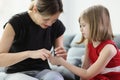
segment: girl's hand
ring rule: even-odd
[[[38,59],[41,58],[43,60],[47,60],[45,59],[49,58],[50,54],[50,51],[46,49],[39,49],[41,50],[29,51],[29,57],[34,59]]]
[[[54,65],[62,65],[62,61],[65,60],[61,57],[53,56],[52,55],[48,58],[50,62],[50,63]]]

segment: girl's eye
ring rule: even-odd
[[[87,26],[85,25],[80,25],[80,28],[83,27]]]
[[[85,27],[85,25],[81,25],[84,27]]]
[[[81,29],[81,24],[80,27]]]

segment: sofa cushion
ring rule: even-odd
[[[85,48],[73,47],[69,49],[67,55],[67,62],[68,62],[72,64],[77,66],[81,64],[81,58],[83,54],[84,56]]]
[[[68,51],[69,47],[70,49],[70,44],[73,39],[75,35],[76,34],[70,34],[72,35],[67,34],[65,35],[64,36],[63,43],[66,50]]]
[[[4,72],[5,71],[5,67],[0,67],[0,72]]]
[[[70,45],[72,47],[83,47],[81,48],[85,47],[83,43],[79,44],[76,43],[79,42],[81,39],[81,34],[77,34],[72,41]]]
[[[0,80],[5,80],[5,79],[7,76],[8,75],[4,72],[0,72]]]
[[[115,36],[114,40],[118,48],[120,49],[120,35],[115,35]]]

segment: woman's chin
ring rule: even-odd
[[[45,29],[49,27],[50,26],[41,26],[41,28]]]

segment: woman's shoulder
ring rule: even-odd
[[[15,18],[16,16],[16,18],[28,15],[27,11],[23,12],[21,12],[13,15],[12,18]]]
[[[52,25],[63,25],[62,21],[59,19],[57,19],[55,23]]]
[[[52,26],[52,28],[57,29],[59,29],[62,30],[60,29],[65,30],[65,27],[61,20],[57,19],[56,21]]]
[[[27,12],[21,12],[23,13],[18,13],[14,15],[10,18],[8,22],[11,23],[18,23],[19,21],[19,23],[25,20],[25,16],[27,16]]]

